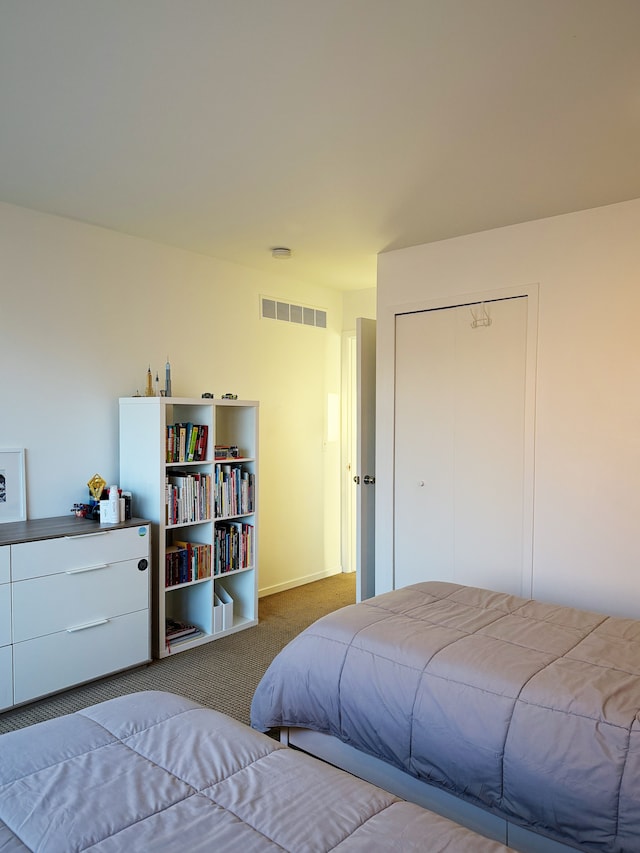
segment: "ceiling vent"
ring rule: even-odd
[[[295,324],[327,329],[327,313],[325,309],[316,308],[295,303],[290,303],[268,297],[260,296],[261,316],[264,319],[279,320]]]

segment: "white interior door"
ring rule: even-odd
[[[527,594],[523,586],[523,543],[526,539],[523,515],[529,503],[525,496],[525,417],[527,346],[527,296],[471,305],[396,315],[396,344],[394,483],[394,587],[400,587],[423,580],[440,579],[518,594]]]
[[[360,601],[375,595],[375,457],[376,359],[376,324],[374,320],[358,318],[356,322],[357,406],[356,420],[357,428],[356,470],[354,476],[354,486],[356,492],[356,600]]]
[[[356,503],[357,491],[353,481],[357,466],[357,361],[356,332],[345,334],[345,345],[343,349],[343,357],[346,365],[343,376],[345,390],[343,414],[344,441],[345,455],[343,473],[344,480],[343,495],[343,521],[344,525],[343,544],[343,572],[356,572],[356,542],[357,508]]]

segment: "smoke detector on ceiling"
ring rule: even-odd
[[[276,259],[281,259],[290,258],[292,254],[291,249],[286,247],[273,247],[271,250],[272,257]]]

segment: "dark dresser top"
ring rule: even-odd
[[[148,520],[136,518],[117,523],[105,524],[95,521],[70,515],[66,516],[35,519],[23,521],[0,523],[0,546],[25,542],[76,535],[84,535],[103,531],[133,527],[150,524]]]

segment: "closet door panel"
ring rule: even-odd
[[[454,430],[455,398],[455,317],[449,310],[400,315],[396,319],[394,521],[395,588],[428,579],[454,580],[454,545],[454,480],[451,475],[455,462]]]
[[[456,308],[456,411],[454,421],[455,466],[453,470],[455,498],[455,582],[520,594],[522,581],[524,437],[526,342],[527,304],[526,297],[489,303],[485,308],[492,325],[472,327],[470,308]]]
[[[394,473],[394,585],[398,587],[424,580],[446,580],[521,594],[522,585],[524,440],[527,298],[520,298],[400,315],[396,318],[396,374]]]

